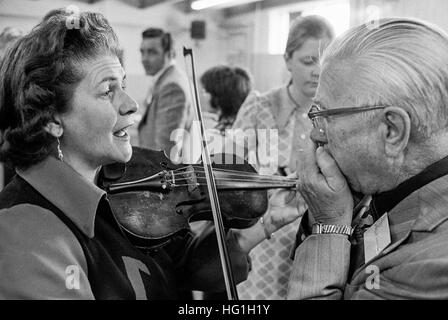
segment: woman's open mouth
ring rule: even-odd
[[[122,128],[114,132],[113,133],[114,136],[118,138],[124,139],[128,139],[129,138],[128,129],[130,127],[134,124],[132,123],[131,123],[127,125],[122,127]]]
[[[126,129],[121,129],[113,133],[114,136],[120,138],[124,138],[128,137],[128,134]]]

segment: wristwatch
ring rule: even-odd
[[[353,229],[351,226],[345,225],[329,225],[317,223],[312,226],[312,234],[341,234],[349,236],[351,236]]]

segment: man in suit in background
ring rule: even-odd
[[[300,163],[298,188],[308,204],[308,214],[302,220],[302,227],[313,227],[300,237],[303,242],[297,247],[289,288],[288,299],[448,299],[448,57],[448,34],[424,22],[405,18],[379,20],[377,26],[362,25],[351,30],[333,42],[326,50],[321,60],[322,69],[314,105],[310,108],[309,117],[313,122],[310,151]],[[373,197],[367,212],[356,214],[351,190]]]
[[[192,114],[191,101],[189,87],[187,78],[174,63],[174,58],[173,41],[170,33],[158,28],[148,28],[142,34],[141,52],[142,58],[142,63],[145,69],[146,74],[153,77],[153,85],[149,90],[145,101],[146,109],[139,125],[139,146],[156,150],[164,150],[168,157],[173,161],[180,161],[180,144],[182,140],[176,133],[176,129],[180,129],[180,133],[190,129],[192,120]]]

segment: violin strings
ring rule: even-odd
[[[242,176],[238,176],[240,177],[233,177],[235,178],[227,177],[222,178],[218,177],[215,179],[218,181],[236,181],[257,182],[262,182],[283,183],[296,183],[297,181],[298,180],[292,179],[281,179],[283,180],[273,179],[268,177],[264,178],[260,178],[254,179],[251,177],[249,177],[253,179],[248,179],[249,178]],[[178,178],[174,180],[177,181],[181,181],[188,180],[192,180],[187,178],[183,177],[182,178]],[[205,179],[205,176],[197,176],[196,179]]]
[[[295,185],[297,181],[282,181],[262,180],[255,180],[257,181],[246,179],[235,179],[223,178],[221,179],[217,179],[217,183],[229,181],[227,182],[241,182],[254,183],[252,182],[260,183],[264,183],[272,185],[280,184],[281,185],[286,185],[284,184],[291,185]],[[180,178],[182,179],[177,179],[174,184],[178,182],[188,181],[192,181],[189,179],[184,179]],[[203,183],[207,180],[203,177],[197,180],[198,183]]]
[[[279,185],[277,186],[269,185],[269,188],[293,188],[296,186],[294,185]],[[185,187],[191,186],[195,185],[192,183],[187,183],[185,184],[172,184],[171,187]],[[229,184],[223,184],[220,186],[226,186]],[[219,187],[220,185],[218,182],[217,186]]]
[[[275,181],[266,179],[264,180],[259,180],[253,181],[255,180],[241,179],[235,179],[223,178],[221,179],[217,179],[218,183],[222,181],[237,182],[258,182],[256,183],[262,182],[274,184],[285,184],[289,183],[296,184],[296,181]],[[203,182],[204,180],[205,182],[205,178],[201,178]],[[199,179],[198,180],[199,182]]]
[[[255,173],[247,173],[238,171],[234,171],[230,172],[230,170],[228,174],[229,176],[240,177],[250,177],[260,179],[265,179],[267,178],[271,180],[278,181],[292,181],[296,180],[294,178],[290,178],[279,176],[271,175],[273,176],[265,175],[259,175]],[[186,171],[186,172],[174,174],[173,175],[175,178],[180,176],[184,176],[185,174],[196,173],[194,172],[202,173],[204,173],[200,171]],[[217,179],[220,179],[219,175],[215,175]],[[219,173],[223,171],[217,171]],[[198,176],[201,177],[203,176]]]
[[[226,173],[245,174],[259,176],[259,174],[255,172],[249,172],[234,170],[218,168],[213,168],[213,171]],[[204,170],[202,167],[198,168],[194,168],[191,164],[191,166],[188,166],[181,168],[173,170],[171,171],[175,172],[183,170],[192,168],[194,170],[186,171],[189,173],[193,172],[197,172],[201,173],[205,171]],[[281,176],[278,177],[282,178]]]

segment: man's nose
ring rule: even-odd
[[[148,54],[144,53],[142,53],[141,56],[141,60],[144,62],[148,61]]]
[[[310,134],[310,137],[313,142],[318,145],[323,145],[328,143],[327,137],[324,129],[320,128],[313,127],[313,128]]]

